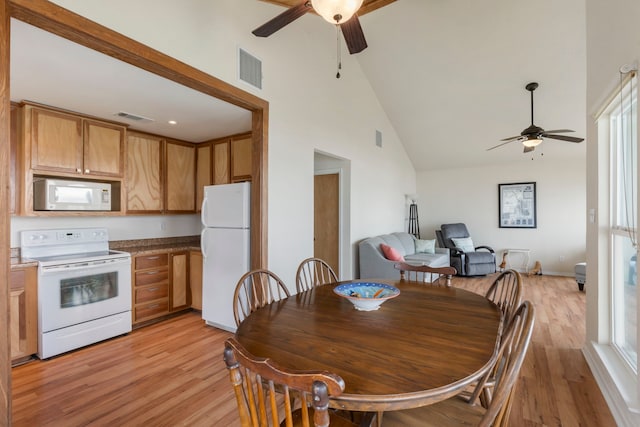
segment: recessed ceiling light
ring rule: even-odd
[[[177,123],[178,122],[174,120],[170,120],[167,122],[171,125],[176,125]]]

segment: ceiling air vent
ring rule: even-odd
[[[262,72],[261,61],[244,50],[239,47],[238,54],[238,59],[239,63],[238,67],[239,71],[239,79],[259,89],[262,89]]]
[[[134,121],[140,123],[150,123],[156,121],[153,119],[149,118],[138,115],[133,114],[121,111],[117,113],[116,112],[115,116],[126,119]]]

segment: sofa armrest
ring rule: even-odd
[[[437,247],[439,248],[435,248],[435,253],[447,254],[448,255],[450,254],[450,250],[447,248],[443,248]]]

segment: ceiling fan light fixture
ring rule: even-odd
[[[327,21],[335,25],[346,22],[358,11],[364,0],[311,0],[311,3],[315,11]]]
[[[539,145],[539,144],[543,142],[541,138],[537,136],[533,135],[529,135],[523,142],[524,147],[535,147]]]

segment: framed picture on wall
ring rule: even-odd
[[[527,183],[519,183],[499,184],[499,228],[537,228],[536,205],[536,182],[529,182]]]

